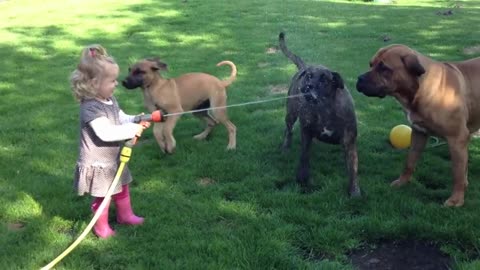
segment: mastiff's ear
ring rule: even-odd
[[[425,73],[425,69],[424,68],[420,63],[417,56],[414,54],[409,54],[409,55],[402,57],[402,61],[406,67],[409,72],[414,75],[418,77]]]
[[[153,63],[153,65],[151,67],[152,70],[155,71],[162,70],[166,71],[168,68],[167,64],[161,61],[158,57],[153,57],[155,58],[148,58],[147,60]]]
[[[333,81],[334,85],[336,88],[337,89],[344,89],[344,83],[342,78],[339,73],[335,72],[332,72],[333,77]]]

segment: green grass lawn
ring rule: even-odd
[[[148,56],[158,56],[170,66],[167,78],[191,71],[207,72],[222,78],[229,77],[229,68],[214,66],[221,60],[232,60],[238,67],[238,79],[228,90],[230,104],[281,97],[287,94],[275,90],[287,87],[296,67],[282,54],[275,51],[279,31],[286,31],[289,48],[309,63],[322,64],[341,73],[355,101],[359,126],[359,177],[364,197],[354,200],[347,197],[347,178],[340,147],[317,143],[312,146],[312,180],[317,191],[302,195],[294,180],[300,151],[298,128],[291,151],[285,155],[279,150],[284,128],[285,102],[281,101],[231,108],[228,114],[238,129],[237,151],[226,151],[227,133],[222,126],[217,127],[208,141],[199,142],[191,138],[204,127],[190,115],[183,117],[176,127],[177,152],[170,156],[161,154],[150,130],[146,131],[128,164],[135,179],[131,189],[133,205],[137,213],[146,217],[146,223],[140,227],[119,226],[112,221],[118,236],[102,242],[91,233],[56,269],[352,269],[348,256],[349,251],[386,240],[417,239],[434,243],[455,260],[455,269],[480,269],[480,140],[470,143],[469,177],[470,181],[464,207],[458,209],[442,208],[443,201],[449,197],[452,187],[448,148],[444,146],[429,148],[421,158],[412,183],[402,189],[393,189],[388,185],[402,170],[407,150],[393,150],[387,140],[390,129],[395,125],[407,123],[400,106],[392,97],[384,100],[364,97],[355,90],[356,77],[367,70],[370,57],[381,47],[393,43],[403,43],[437,59],[459,60],[480,55],[473,47],[480,45],[480,4],[476,1],[402,1],[387,5],[354,1],[247,0],[235,1],[210,0],[116,1],[0,1],[0,261],[3,269],[37,269],[54,259],[78,236],[91,219],[90,197],[76,197],[72,187],[77,150],[79,105],[74,101],[69,88],[68,76],[76,66],[81,48],[90,43],[101,43],[119,62],[122,79],[130,62]],[[116,95],[125,112],[135,114],[144,111],[141,93],[119,86]],[[436,14],[452,8],[453,16]]]

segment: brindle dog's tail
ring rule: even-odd
[[[230,61],[222,61],[218,63],[217,66],[228,65],[231,67],[231,73],[229,78],[221,81],[224,88],[228,86],[235,81],[237,73],[237,71],[236,67],[234,63]]]
[[[296,65],[299,70],[301,70],[305,68],[305,64],[303,60],[299,57],[294,54],[288,50],[288,49],[285,42],[285,33],[281,32],[279,35],[279,44],[282,51],[287,57],[288,58]]]

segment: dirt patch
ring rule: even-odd
[[[282,93],[287,93],[288,91],[288,87],[285,85],[270,85],[269,88],[271,93],[277,94]]]
[[[11,231],[18,231],[22,230],[25,226],[25,224],[21,222],[16,222],[12,223],[8,223],[7,226],[8,230]]]
[[[452,264],[452,259],[445,254],[441,252],[437,246],[429,242],[414,240],[401,240],[397,241],[387,241],[379,243],[374,248],[370,247],[360,249],[352,252],[349,257],[355,270],[403,270],[407,269],[412,270],[448,270]]]
[[[454,14],[453,11],[454,10],[448,9],[450,10],[440,11],[439,11],[436,13],[437,15],[450,16]]]
[[[380,41],[381,39],[384,43],[385,42],[391,41],[392,38],[388,35],[385,34],[380,36]]]
[[[469,47],[463,49],[463,53],[467,55],[469,55],[480,54],[480,45],[478,45]]]
[[[276,46],[271,47],[267,48],[266,53],[269,54],[274,54],[278,52],[279,50],[280,49]]]
[[[260,68],[264,68],[270,65],[268,64],[270,63],[265,62],[261,62],[256,65]]]
[[[207,186],[215,184],[215,180],[214,180],[210,178],[202,178],[197,181],[198,185],[203,186]]]
[[[223,54],[228,55],[234,55],[238,54],[238,51],[228,50],[227,50],[223,52]]]

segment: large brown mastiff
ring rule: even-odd
[[[425,147],[429,136],[433,135],[445,138],[448,144],[452,162],[453,180],[453,191],[450,197],[445,202],[445,206],[462,206],[464,202],[464,195],[468,182],[467,176],[468,150],[468,144],[472,133],[480,128],[480,58],[457,62],[442,62],[436,61],[419,53],[404,45],[392,45],[381,49],[374,55],[370,62],[370,71],[358,76],[357,90],[368,96],[383,98],[388,95],[395,97],[405,110],[406,115],[412,126],[412,144],[409,151],[405,168],[399,178],[392,182],[392,186],[400,186],[409,182],[417,161]]]

